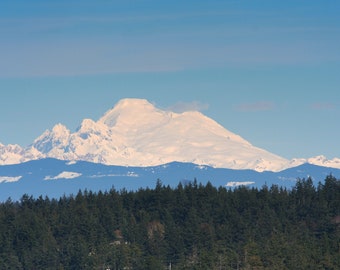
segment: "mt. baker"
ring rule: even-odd
[[[213,120],[196,111],[180,113],[160,110],[144,99],[122,99],[112,109],[108,111],[96,122],[90,119],[84,119],[78,129],[73,134],[62,124],[55,125],[52,130],[47,130],[27,148],[22,148],[17,145],[0,145],[0,164],[11,164],[48,157],[71,161],[81,160],[112,165],[137,166],[153,166],[168,163],[173,161],[188,162],[216,167],[238,169],[253,169],[259,171],[269,170],[275,171],[303,163],[305,160],[296,160],[292,162],[254,146],[239,136],[227,130]]]

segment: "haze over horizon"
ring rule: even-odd
[[[160,108],[178,111],[197,110],[213,119],[227,129],[241,136],[256,146],[288,159],[325,155],[329,159],[339,157],[340,81],[340,19],[338,15],[340,3],[313,1],[287,1],[283,2],[263,1],[190,1],[161,4],[157,1],[141,1],[135,4],[125,2],[59,1],[55,3],[43,1],[4,1],[0,5],[0,31],[3,39],[0,45],[0,99],[0,143],[26,146],[47,129],[51,129],[56,123],[61,123],[74,132],[85,117],[96,121],[122,98],[145,98]]]

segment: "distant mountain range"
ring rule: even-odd
[[[256,187],[276,185],[289,188],[295,184],[297,178],[312,177],[315,183],[324,180],[329,173],[340,178],[340,159],[328,160],[322,156],[307,159],[294,159],[290,161],[253,145],[239,136],[229,131],[213,120],[198,112],[190,112],[178,113],[160,110],[146,100],[140,99],[123,99],[97,121],[84,119],[78,129],[73,133],[61,124],[55,125],[52,130],[47,130],[30,145],[24,148],[18,145],[0,145],[0,202],[10,197],[17,201],[24,193],[38,197],[39,195],[55,198],[76,193],[80,190],[105,191],[111,188],[133,190],[145,187],[153,188],[159,178],[166,185],[175,186],[180,183],[187,184],[197,179],[198,183],[206,183],[210,181],[213,185],[231,188],[241,185]]]
[[[233,188],[242,185],[260,188],[266,184],[269,188],[273,185],[289,188],[295,185],[297,178],[312,178],[316,186],[319,181],[323,182],[326,177],[331,174],[336,177],[340,177],[340,169],[331,168],[308,164],[304,164],[278,172],[259,172],[252,170],[241,170],[218,168],[190,163],[174,162],[157,166],[143,167],[107,165],[82,161],[69,161],[46,158],[13,165],[0,165],[0,202],[8,199],[19,200],[23,194],[33,195],[36,199],[40,196],[59,199],[63,195],[77,194],[79,190],[86,190],[94,192],[110,190],[113,186],[116,190],[137,190],[141,188],[154,188],[159,179],[163,185],[174,187],[180,183],[184,185],[191,183],[196,179],[198,184],[205,184],[209,181],[213,185],[218,187]]]
[[[251,169],[259,172],[266,171],[280,171],[306,163],[335,168],[340,168],[340,159],[329,160],[322,156],[306,159],[294,159],[290,161],[286,159],[254,146],[243,138],[229,131],[213,120],[196,111],[180,113],[160,110],[146,100],[142,99],[122,99],[112,109],[108,111],[96,122],[90,119],[84,119],[78,129],[73,133],[61,124],[55,125],[52,130],[47,130],[26,148],[18,145],[6,145],[0,144],[0,165],[17,164],[33,160],[49,158],[72,161],[85,161],[109,165],[134,166],[142,167],[155,166],[172,162],[178,162],[191,163],[219,168],[240,169]]]

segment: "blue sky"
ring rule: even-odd
[[[97,119],[123,97],[145,98],[164,109],[186,110],[196,109],[217,121],[226,128],[242,136],[254,145],[287,158],[312,156],[323,154],[329,158],[340,157],[340,15],[340,1],[214,1],[119,1],[35,1],[2,0],[0,4],[0,142],[4,144],[15,143],[26,146],[45,130],[60,122],[74,132],[83,118]]]

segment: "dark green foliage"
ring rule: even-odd
[[[340,269],[340,181],[329,175],[324,182],[315,187],[311,179],[299,179],[292,190],[283,189],[276,186],[269,187],[265,186],[259,190],[241,187],[231,190],[222,187],[216,188],[209,183],[204,186],[195,181],[184,186],[180,184],[177,188],[173,189],[158,182],[155,189],[141,189],[135,192],[111,190],[107,192],[93,193],[89,191],[79,191],[78,195],[52,200],[40,197],[35,199],[25,194],[19,202],[6,201],[0,205],[0,269],[171,269],[215,269]]]

